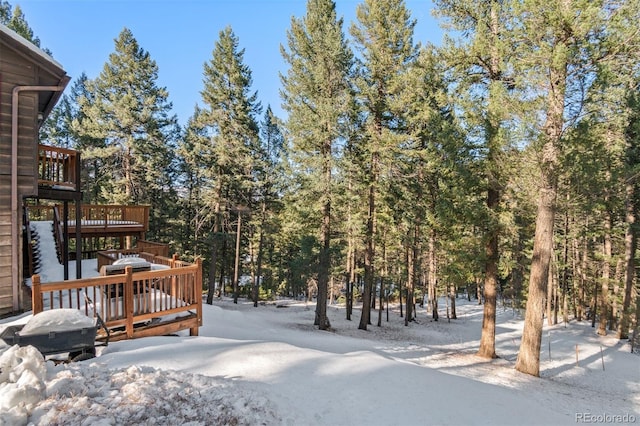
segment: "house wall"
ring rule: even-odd
[[[0,316],[13,312],[13,297],[11,243],[11,175],[12,91],[15,86],[34,85],[38,80],[39,68],[34,63],[0,42]],[[37,142],[37,124],[38,93],[24,92],[20,94],[18,114],[19,118],[18,167],[18,192],[20,209],[18,213],[18,229],[22,230],[22,197],[37,195]],[[19,238],[18,258],[18,282],[22,283],[22,238]]]

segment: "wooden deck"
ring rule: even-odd
[[[74,308],[79,309],[89,316],[100,316],[110,331],[110,341],[158,335],[165,335],[188,329],[193,337],[198,335],[198,329],[202,324],[202,268],[200,258],[193,264],[174,259],[145,254],[145,259],[153,260],[155,265],[164,265],[166,269],[154,270],[134,273],[132,266],[126,266],[124,274],[111,275],[85,279],[57,282],[41,283],[38,275],[32,276],[32,295],[34,315],[44,310],[66,308]],[[98,339],[104,339],[107,335],[100,335]]]
[[[90,236],[97,234],[104,236],[131,232],[138,233],[146,233],[149,228],[149,206],[121,205],[96,205],[82,204],[81,209],[81,231]],[[30,221],[55,221],[62,228],[64,224],[62,218],[62,205],[36,205],[27,207]],[[70,234],[75,234],[75,209],[69,209],[68,225]]]
[[[81,215],[80,227],[82,237],[105,236],[136,236],[142,239],[149,228],[149,206],[125,205],[93,205],[83,204],[81,207]],[[71,208],[68,223],[68,233],[75,236],[75,212]],[[63,227],[63,222],[58,225]]]

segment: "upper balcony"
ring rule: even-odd
[[[38,147],[38,197],[43,198],[62,200],[77,200],[81,198],[80,177],[80,153],[74,150],[65,148],[44,145],[40,144]]]

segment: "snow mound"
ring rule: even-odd
[[[188,373],[160,370],[150,367],[133,366],[117,370],[106,370],[98,363],[87,365],[65,365],[47,384],[47,399],[40,403],[29,419],[34,424],[112,425],[118,424],[159,425],[192,425],[224,424],[243,425],[272,424],[279,421],[270,408],[273,404],[266,398],[248,389],[239,389],[237,383]]]
[[[86,328],[94,327],[96,322],[94,318],[89,317],[77,309],[51,309],[37,314],[32,317],[20,331],[20,335],[45,334],[53,331],[56,332],[71,331]]]
[[[33,409],[45,396],[45,389],[46,369],[44,359],[40,352],[32,346],[22,347],[15,345],[3,351],[0,356],[0,425],[27,425],[29,414]]]
[[[99,363],[58,365],[46,362],[38,350],[31,346],[21,347],[15,345],[4,351],[0,357],[0,425],[55,424],[99,425],[135,424],[140,425],[197,425],[220,424],[247,425],[276,424],[281,421],[273,411],[271,401],[239,382],[181,372],[161,370],[150,367],[131,366],[127,368],[109,370]]]

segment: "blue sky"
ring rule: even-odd
[[[98,76],[114,47],[114,40],[125,26],[129,28],[142,48],[148,51],[159,67],[158,84],[167,88],[180,124],[184,125],[193,112],[196,103],[201,104],[202,76],[204,63],[210,60],[219,32],[227,26],[231,26],[245,52],[244,61],[251,68],[253,80],[252,90],[257,90],[259,99],[264,108],[269,103],[277,116],[283,117],[279,92],[280,84],[279,73],[285,73],[287,68],[280,53],[280,45],[286,43],[286,33],[290,26],[292,16],[301,17],[305,14],[306,0],[74,0],[9,0],[10,4],[21,7],[29,24],[41,41],[42,46],[51,50],[55,59],[62,64],[70,77],[74,79],[84,71],[91,80]],[[405,0],[416,21],[415,42],[440,44],[443,35],[438,23],[431,15],[431,0]],[[355,21],[355,9],[362,0],[336,0],[338,14],[344,18],[346,35],[350,24]]]

